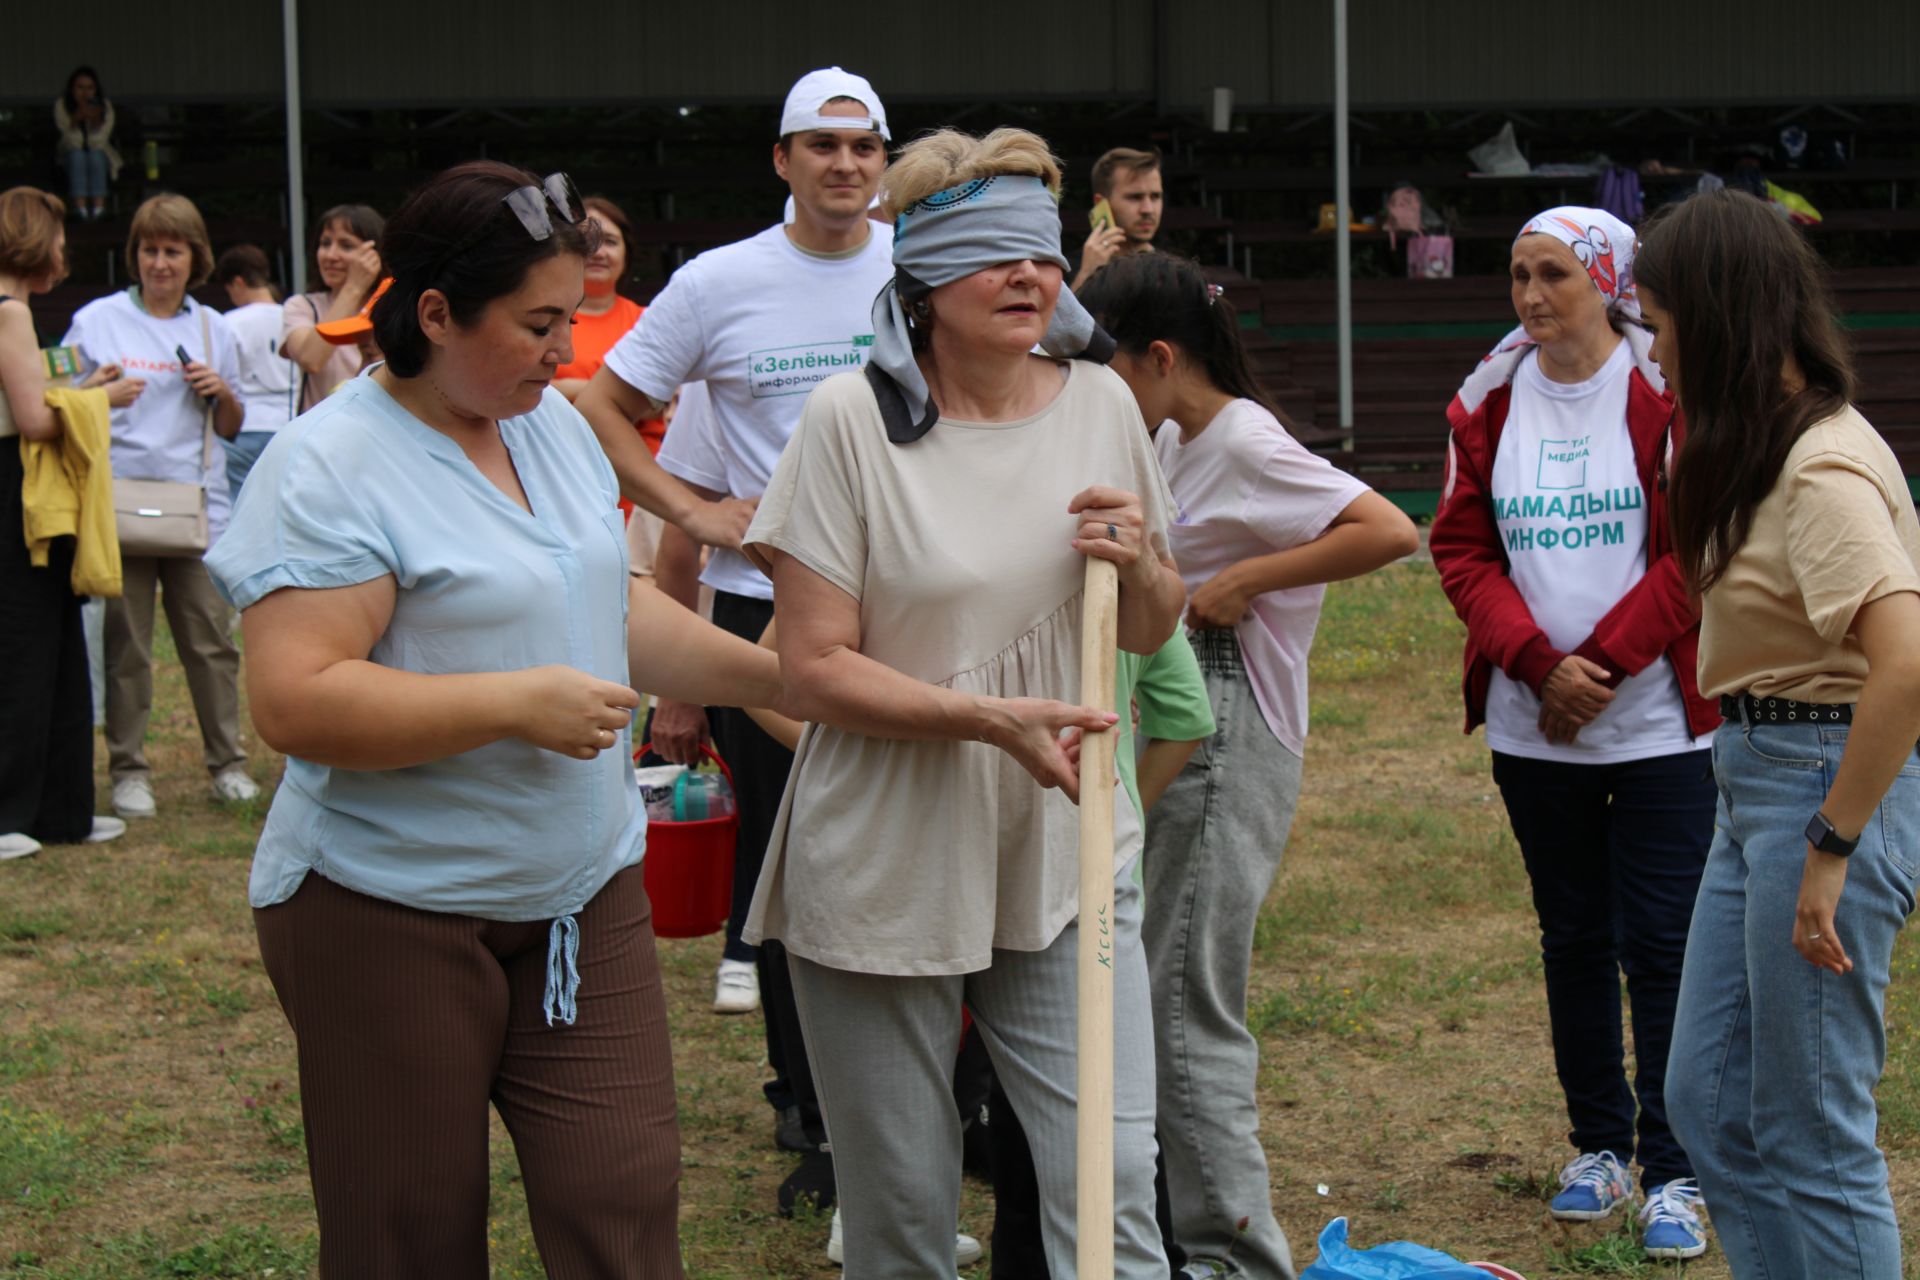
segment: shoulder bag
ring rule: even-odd
[[[113,494],[118,535],[122,556],[171,558],[203,556],[209,545],[208,503],[204,484],[114,477]],[[201,467],[202,477],[211,466],[214,434],[213,427],[214,402],[208,400],[203,407]],[[212,354],[205,308],[201,306],[200,315],[204,357],[211,363]]]

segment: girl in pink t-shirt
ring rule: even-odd
[[[1118,259],[1093,276],[1080,298],[1118,344],[1112,366],[1134,392],[1146,422],[1157,423],[1157,450],[1178,509],[1170,543],[1190,595],[1187,617],[1219,727],[1164,794],[1145,842],[1145,936],[1156,1028],[1159,1135],[1165,1160],[1174,1240],[1192,1261],[1215,1262],[1253,1277],[1293,1274],[1286,1238],[1271,1213],[1267,1166],[1256,1131],[1254,1090],[1259,1050],[1243,1016],[1255,921],[1275,875],[1297,800],[1308,716],[1306,666],[1326,583],[1363,574],[1417,549],[1418,532],[1398,508],[1294,441],[1249,372],[1233,307],[1190,261],[1156,253]]]

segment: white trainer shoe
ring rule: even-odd
[[[215,800],[224,803],[241,803],[253,800],[260,796],[261,790],[242,767],[233,767],[218,773],[212,780],[212,790]]]
[[[143,775],[120,779],[113,787],[112,805],[115,811],[121,818],[131,820],[149,819],[155,817],[156,809],[150,780]]]
[[[955,1265],[959,1268],[967,1267],[980,1260],[984,1251],[978,1240],[964,1233],[956,1233],[955,1244]],[[826,1253],[829,1261],[837,1265],[844,1264],[844,1253],[841,1214],[837,1207],[833,1216]]]
[[[95,844],[108,842],[119,838],[124,835],[127,829],[126,822],[118,818],[100,815],[93,815],[90,833],[85,838],[85,843]]]
[[[40,851],[42,847],[41,843],[24,833],[0,833],[0,861],[30,856]]]
[[[722,959],[717,971],[713,1011],[722,1014],[745,1014],[760,1008],[760,993],[756,966],[753,962]]]

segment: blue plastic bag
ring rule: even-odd
[[[1344,1216],[1331,1221],[1318,1238],[1319,1259],[1302,1273],[1299,1280],[1490,1280],[1488,1272],[1468,1265],[1443,1252],[1406,1241],[1393,1242],[1358,1251],[1347,1244],[1348,1224]]]

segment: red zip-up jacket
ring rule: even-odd
[[[1430,532],[1430,550],[1445,592],[1467,628],[1463,682],[1467,733],[1483,722],[1493,667],[1537,692],[1552,669],[1564,658],[1537,624],[1514,582],[1488,491],[1495,458],[1511,400],[1511,383],[1491,389],[1478,407],[1468,411],[1458,398],[1448,410],[1452,422],[1445,487]],[[1689,731],[1698,737],[1721,723],[1718,707],[1699,694],[1697,670],[1699,615],[1673,555],[1665,499],[1667,465],[1684,431],[1670,395],[1654,389],[1637,366],[1630,374],[1626,417],[1649,517],[1648,568],[1643,578],[1604,615],[1573,653],[1606,669],[1610,688],[1665,656],[1673,663],[1685,701]]]

